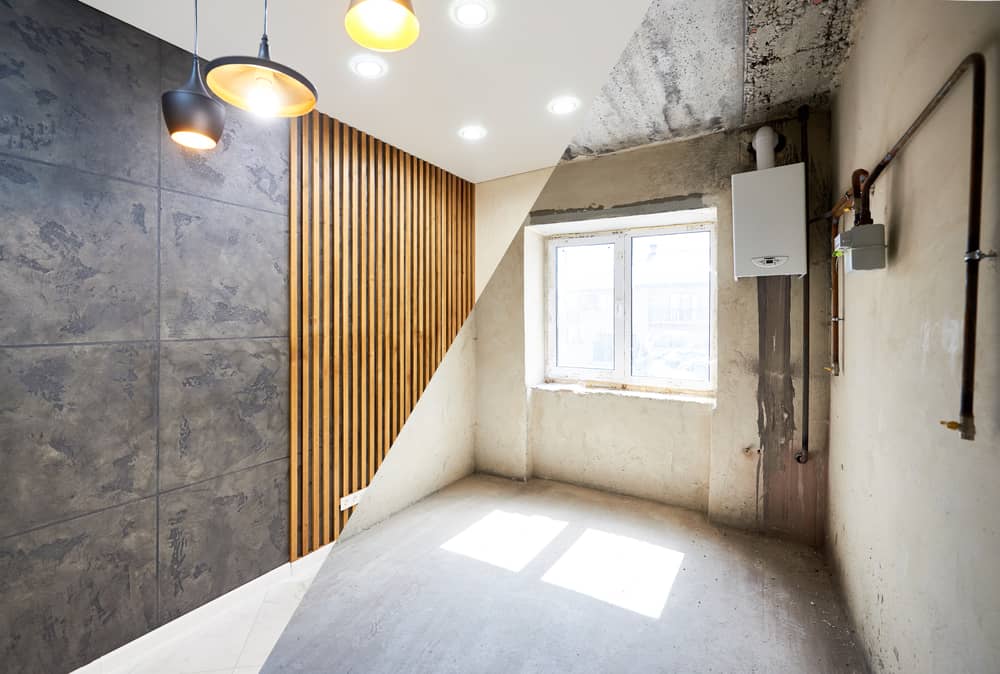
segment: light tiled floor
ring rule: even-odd
[[[149,643],[149,649],[132,648],[137,642],[125,647],[129,652],[114,653],[79,670],[74,674],[256,674],[261,668],[302,599],[329,551],[328,547],[292,565],[288,578],[258,589],[248,587],[237,591],[226,603],[226,608],[219,611],[207,611],[196,617],[189,616],[182,632],[165,641],[154,632],[140,640]]]
[[[123,670],[119,670],[120,674],[162,674],[227,673],[247,674],[258,672],[301,600],[313,578],[311,574],[308,578],[293,578],[279,583],[234,607],[205,621],[200,628],[169,642],[149,653],[148,657]]]

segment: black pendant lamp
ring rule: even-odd
[[[207,150],[215,147],[222,134],[225,121],[225,107],[212,97],[206,88],[201,75],[198,56],[198,0],[195,0],[194,43],[193,61],[191,75],[182,88],[165,92],[162,96],[161,103],[164,120],[172,140],[185,147],[201,150]]]
[[[309,80],[293,69],[271,60],[267,33],[268,3],[264,0],[264,30],[257,57],[241,56],[222,57],[209,62],[206,71],[207,85],[215,95],[234,106],[265,117],[299,117],[312,111],[317,101],[317,91]]]

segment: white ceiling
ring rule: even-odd
[[[451,0],[413,0],[422,33],[415,45],[402,52],[383,55],[391,70],[386,77],[375,81],[360,80],[347,66],[351,57],[363,51],[348,38],[342,24],[349,0],[271,0],[269,33],[272,57],[308,76],[319,89],[319,110],[476,183],[556,164],[642,18],[651,0],[492,0],[496,8],[493,20],[482,29],[460,29],[450,18]],[[208,58],[232,54],[256,54],[262,26],[263,0],[207,0],[201,3],[201,55]],[[88,4],[185,49],[192,48],[193,1],[86,0]],[[549,100],[559,94],[574,94],[584,102],[583,108],[566,118],[556,118],[545,110]],[[475,144],[458,138],[457,129],[473,122],[487,127],[490,135]]]

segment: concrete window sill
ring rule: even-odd
[[[662,401],[667,401],[705,405],[715,408],[716,399],[710,392],[700,395],[680,393],[640,391],[612,388],[606,388],[565,383],[543,383],[530,386],[532,390],[569,393],[577,395],[612,395],[627,398],[635,398]]]

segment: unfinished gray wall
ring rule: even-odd
[[[4,672],[63,672],[82,664],[287,561],[287,123],[261,123],[230,108],[225,135],[216,151],[200,154],[183,151],[168,138],[159,113],[160,93],[185,81],[191,56],[79,3],[68,0],[6,0],[0,3],[0,452],[0,659]]]
[[[753,158],[747,150],[749,133],[719,133],[694,139],[558,165],[534,207],[535,215],[569,220],[654,202],[664,210],[705,206],[717,208],[718,382],[714,408],[685,401],[615,396],[613,417],[622,421],[613,439],[601,430],[609,415],[595,412],[608,393],[598,399],[570,391],[533,391],[529,412],[529,455],[537,474],[705,510],[713,520],[745,528],[761,529],[816,545],[823,541],[824,530],[826,439],[828,425],[827,318],[829,245],[822,233],[817,231],[811,251],[812,340],[811,344],[812,410],[810,421],[813,457],[805,467],[795,464],[791,456],[762,457],[758,424],[758,334],[757,283],[752,279],[737,282],[733,279],[731,174],[753,169]],[[829,193],[829,116],[815,112],[810,128],[813,207],[823,207],[818,195]],[[801,422],[801,282],[792,281],[791,312],[786,314],[791,344],[790,375],[796,398],[792,416],[798,429]],[[792,122],[775,125],[787,138],[789,147],[777,156],[779,164],[799,161],[799,125]]]
[[[981,262],[976,387],[977,438],[971,443],[939,425],[940,420],[958,418],[965,248],[968,199],[971,78],[967,75],[874,187],[872,216],[889,228],[888,266],[885,270],[847,275],[844,285],[843,375],[833,381],[832,401],[829,544],[856,626],[876,672],[1000,672],[1000,586],[996,574],[1000,551],[998,476],[1000,472],[1000,263]],[[835,106],[835,174],[843,190],[855,168],[872,169],[968,52],[983,50],[988,58],[987,143],[982,248],[999,250],[1000,121],[1000,3],[923,0],[867,0],[861,14],[858,35]]]
[[[392,446],[390,451],[348,522],[339,540],[345,540],[358,534],[474,471],[475,461],[474,445],[475,435],[477,388],[476,345],[477,310],[473,310],[439,365]]]

